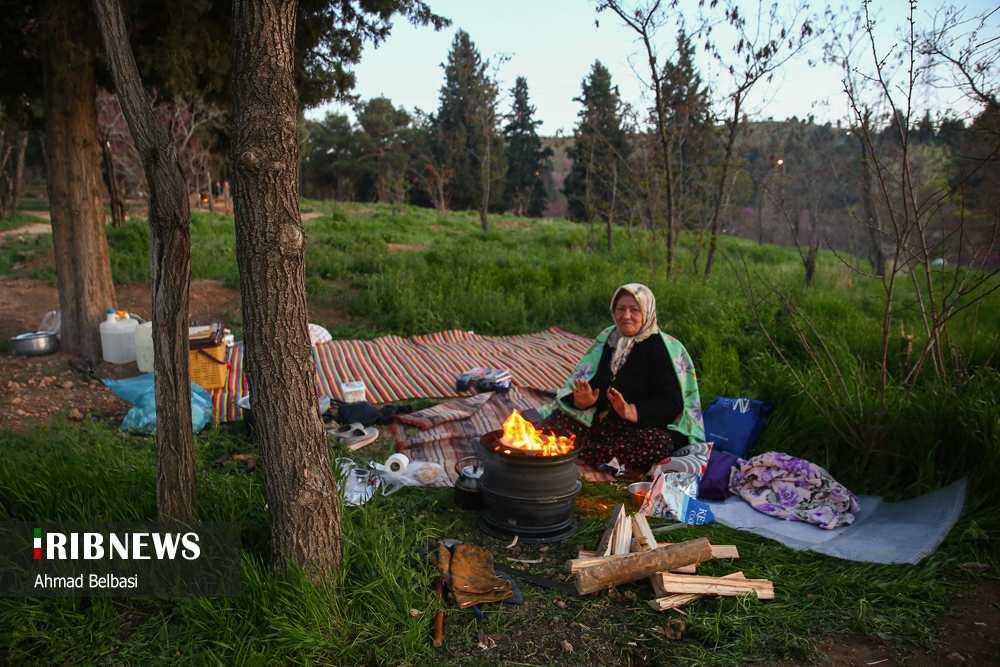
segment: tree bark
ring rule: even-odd
[[[47,190],[49,199],[61,320],[61,347],[65,351],[96,363],[102,357],[99,325],[105,318],[106,309],[114,306],[116,301],[106,236],[97,137],[96,89],[92,49],[77,42],[79,33],[53,3],[47,3],[40,25],[44,33],[42,54],[45,119],[45,153],[47,169]]]
[[[126,221],[125,207],[121,194],[121,189],[117,180],[112,153],[107,139],[102,137],[100,141],[103,159],[107,176],[107,185],[110,198],[110,206],[112,214],[112,226],[118,228],[124,225]]]
[[[734,101],[734,114],[729,129],[727,144],[721,174],[720,174],[711,224],[711,234],[708,253],[706,260],[705,277],[710,277],[714,264],[714,259],[718,241],[718,228],[720,215],[725,193],[725,183],[728,178],[735,139],[739,129],[742,94],[736,94]]]
[[[26,128],[22,132],[17,148],[12,187],[10,199],[10,209],[12,213],[17,211],[21,199],[23,194],[24,184],[24,175],[25,157],[29,134]]]
[[[153,342],[154,349],[155,399],[157,410],[157,510],[160,519],[192,520],[196,513],[196,471],[193,450],[189,345],[187,326],[189,303],[190,263],[190,215],[185,184],[175,146],[152,113],[136,67],[118,0],[93,0],[122,111],[143,164],[149,191],[149,208]]]
[[[314,360],[308,334],[304,273],[306,243],[299,211],[297,119],[297,95],[294,85],[293,48],[296,7],[295,0],[234,0],[232,156],[237,248],[243,309],[245,367],[259,439],[271,522],[272,566],[282,572],[292,561],[302,566],[315,579],[326,579],[341,566],[340,513],[336,483],[317,406]]]

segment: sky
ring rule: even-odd
[[[442,67],[457,29],[466,30],[484,58],[494,63],[507,56],[497,73],[504,96],[499,109],[509,111],[515,77],[526,76],[531,104],[537,108],[535,119],[543,121],[538,131],[543,136],[572,133],[581,105],[572,99],[580,95],[582,82],[597,59],[610,71],[624,101],[648,107],[647,94],[636,73],[646,75],[635,34],[610,12],[596,14],[594,0],[506,0],[497,3],[478,0],[427,0],[433,11],[453,20],[452,26],[439,32],[396,20],[390,37],[376,49],[368,45],[356,69],[357,83],[354,93],[366,100],[380,95],[409,110],[435,111],[445,74]],[[842,91],[842,72],[820,62],[819,42],[790,60],[770,84],[758,84],[750,97],[748,110],[752,118],[782,120],[794,116],[832,122],[849,117],[847,100]],[[871,3],[879,6],[875,32],[878,47],[884,52],[897,43],[898,27],[904,24],[908,10],[904,0]],[[919,105],[941,111],[950,108],[968,112],[969,106],[950,91],[926,89],[919,94]],[[725,73],[708,55],[700,53],[698,62],[703,78],[712,84],[718,98],[728,89]],[[657,37],[663,59],[670,56],[675,45],[676,27],[662,28]],[[307,118],[320,119],[329,111],[353,115],[347,105],[332,104],[306,111]],[[994,9],[996,3],[985,0],[969,0],[967,16]],[[936,5],[918,3],[917,22],[928,23]],[[729,56],[734,42],[719,28],[715,32],[725,56]],[[990,34],[1000,34],[1000,11],[991,18]],[[859,2],[851,11],[838,14],[846,20],[862,10]],[[869,48],[865,65],[872,62]],[[790,3],[779,0],[781,10]]]

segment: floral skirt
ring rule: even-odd
[[[686,436],[663,428],[642,427],[622,420],[612,420],[600,421],[589,427],[557,409],[551,415],[535,425],[537,429],[554,432],[563,436],[576,435],[575,443],[581,460],[595,466],[615,458],[628,469],[644,473],[653,466],[672,455],[675,450],[688,445]]]

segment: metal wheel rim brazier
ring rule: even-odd
[[[495,449],[503,435],[503,431],[493,431],[482,436],[481,443],[486,453],[485,472],[480,480],[485,508],[479,519],[479,528],[487,534],[504,540],[518,535],[520,543],[533,544],[556,542],[572,536],[578,528],[578,522],[573,514],[575,499],[581,488],[576,471],[577,450],[554,457],[519,453],[512,449],[509,455]]]

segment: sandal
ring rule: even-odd
[[[360,423],[355,422],[350,424],[341,425],[338,427],[326,431],[327,435],[339,438],[349,436],[354,430],[359,429],[363,430],[364,426]]]

